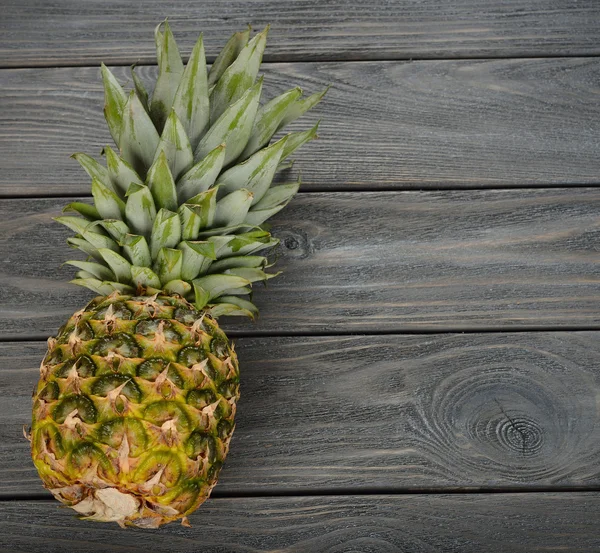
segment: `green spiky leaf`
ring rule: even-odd
[[[181,280],[181,275],[183,255],[181,250],[167,248],[163,248],[158,251],[153,267],[154,270],[159,277],[161,282],[165,283],[174,280]]]
[[[106,219],[123,219],[125,215],[125,202],[112,190],[106,186],[96,178],[93,178],[91,187],[94,200],[95,207],[102,217]]]
[[[196,147],[209,121],[209,98],[205,54],[202,35],[200,35],[187,63],[173,101],[173,107],[187,134],[192,150]]]
[[[213,87],[227,69],[238,57],[241,52],[248,42],[251,30],[249,26],[246,30],[233,34],[223,49],[217,57],[211,67],[208,78],[208,84],[209,88]]]
[[[193,153],[186,132],[175,111],[171,111],[163,130],[155,156],[154,162],[156,162],[162,152],[165,155],[174,180],[178,180],[179,176],[192,167],[193,161]]]
[[[166,209],[160,209],[153,224],[151,235],[150,245],[152,258],[156,259],[159,251],[163,248],[174,248],[179,242],[181,238],[181,227],[180,220],[177,214]]]
[[[224,72],[217,82],[210,96],[210,120],[212,124],[235,102],[254,84],[258,73],[266,43],[269,26],[264,31],[254,36],[241,51],[236,59]]]
[[[216,211],[213,223],[213,226],[218,226],[227,227],[237,225],[243,222],[248,212],[253,201],[253,193],[245,189],[240,189],[229,194],[217,202],[216,207]]]
[[[177,188],[178,200],[180,204],[184,203],[190,198],[200,193],[208,190],[215,182],[222,168],[225,157],[225,144],[220,144],[210,152],[200,161],[182,176],[177,183]]]
[[[120,243],[124,252],[132,264],[141,267],[150,267],[152,260],[148,244],[144,236],[130,234],[126,234],[122,239]]]
[[[224,164],[226,166],[240,155],[247,144],[258,107],[262,86],[262,77],[257,83],[245,92],[243,96],[227,109],[211,127],[201,140],[194,154],[195,161],[199,161],[215,148],[224,142],[226,146]]]
[[[139,176],[128,163],[123,160],[112,148],[107,146],[103,149],[103,153],[106,155],[107,169],[115,189],[121,196],[125,195],[131,183],[142,184],[142,182]]]
[[[146,186],[132,183],[127,191],[126,210],[126,218],[129,225],[134,233],[149,237],[156,214],[156,207],[150,189]]]
[[[267,103],[258,110],[248,143],[241,155],[241,159],[245,159],[256,152],[269,142],[280,126],[281,121],[286,114],[288,110],[302,94],[302,90],[298,86],[278,96]]]
[[[178,207],[176,187],[165,152],[161,151],[148,172],[146,183],[150,190],[156,207],[176,211]]]
[[[160,138],[157,130],[137,95],[132,91],[124,108],[123,113],[120,145],[121,157],[128,162],[140,177],[144,177],[152,163]]]
[[[119,147],[122,127],[121,125],[124,109],[127,102],[127,95],[110,70],[102,63],[101,66],[101,73],[104,87],[105,97],[104,115],[111,135],[116,145]]]

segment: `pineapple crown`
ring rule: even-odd
[[[104,115],[118,152],[108,146],[103,149],[106,166],[82,152],[73,155],[90,177],[94,206],[79,202],[70,203],[64,210],[78,213],[82,217],[66,215],[55,219],[77,233],[66,242],[89,256],[86,261],[73,260],[65,262],[80,269],[72,283],[84,286],[103,296],[116,292],[151,295],[160,292],[180,295],[213,315],[243,315],[254,317],[259,311],[249,299],[253,282],[269,280],[277,274],[264,271],[270,266],[266,257],[254,254],[269,249],[279,243],[262,224],[286,205],[297,192],[301,181],[271,186],[276,172],[291,165],[287,160],[296,149],[316,137],[318,124],[304,132],[293,132],[271,143],[273,136],[320,101],[327,90],[302,98],[302,90],[296,86],[260,106],[263,79],[257,77],[266,43],[268,27],[250,39],[250,29],[233,34],[208,71],[201,34],[185,67],[167,20],[156,27],[155,38],[158,63],[158,76],[151,97],[132,66],[133,89],[128,95],[105,64],[101,68],[105,94]]]

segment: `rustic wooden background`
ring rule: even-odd
[[[0,547],[3,551],[338,552],[596,552],[600,550],[600,77],[600,4],[595,0],[381,0],[169,2],[3,0],[0,29]],[[168,15],[184,54],[203,30],[210,60],[231,33],[251,22],[255,28],[272,23],[264,68],[269,96],[297,82],[310,93],[332,83],[327,99],[304,119],[304,124],[322,119],[321,138],[296,156],[304,181],[302,193],[272,224],[281,241],[278,266],[285,273],[256,294],[262,315],[258,323],[226,323],[237,342],[242,368],[243,394],[231,452],[213,498],[192,517],[192,530],[173,525],[157,531],[139,531],[78,521],[49,497],[37,479],[21,429],[29,420],[30,398],[47,338],[90,294],[68,285],[66,231],[50,220],[72,197],[89,197],[89,183],[69,154],[80,149],[96,154],[110,138],[103,121],[99,61],[105,61],[126,83],[130,64],[138,61],[143,79],[154,75],[153,27]]]

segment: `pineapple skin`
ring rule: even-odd
[[[57,499],[71,507],[86,519],[117,522],[122,526],[153,528],[180,519],[187,526],[187,516],[208,498],[227,454],[234,427],[234,418],[239,397],[239,368],[234,348],[216,322],[208,313],[200,311],[180,296],[160,294],[135,296],[115,292],[107,296],[97,297],[70,318],[54,338],[48,339],[48,350],[40,368],[40,379],[33,396],[33,420],[31,432],[32,458],[45,486]]]

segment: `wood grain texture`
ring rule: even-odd
[[[491,4],[483,0],[464,0],[460,3],[429,0],[414,2],[409,0],[364,2],[345,0],[279,2],[275,0],[230,0],[216,3],[170,2],[168,7],[158,0],[144,2],[143,7],[136,3],[112,0],[96,3],[62,0],[53,2],[4,0],[0,32],[0,55],[3,66],[97,64],[101,61],[128,64],[140,59],[145,62],[154,59],[153,28],[168,15],[183,49],[189,52],[200,31],[204,31],[208,54],[213,57],[229,35],[251,23],[256,29],[272,23],[267,60],[346,59],[379,59],[425,57],[567,55],[596,54],[600,52],[597,37],[600,30],[600,8],[595,0],[499,0]]]
[[[422,336],[418,335],[239,339],[236,343],[242,371],[242,392],[231,450],[215,493],[235,494],[335,490],[404,490],[458,488],[600,487],[600,429],[597,400],[600,395],[600,332],[561,332],[557,333],[514,333]],[[0,496],[40,494],[43,490],[29,457],[29,444],[22,436],[22,427],[30,421],[31,392],[39,375],[39,363],[46,349],[44,342],[0,343],[0,476]]]
[[[283,274],[269,282],[268,287],[256,286],[254,297],[262,315],[256,324],[238,319],[224,323],[229,332],[263,333],[400,332],[410,330],[445,330],[576,327],[589,328],[600,323],[600,188],[578,188],[574,189],[417,192],[330,193],[302,194],[272,220],[272,230],[282,241],[273,256]],[[60,266],[65,260],[81,257],[78,251],[71,250],[64,244],[71,231],[50,220],[66,202],[64,198],[32,200],[2,200],[0,208],[0,337],[43,337],[55,332],[67,317],[88,302],[93,293],[68,283],[75,273],[70,266]]]
[[[597,158],[600,147],[600,103],[599,98],[600,58],[496,60],[399,62],[273,64],[265,66],[266,80],[265,98],[269,98],[299,83],[308,94],[333,84],[324,102],[296,123],[289,130],[305,129],[321,118],[320,140],[304,147],[297,156],[297,166],[302,172],[305,190],[507,187],[515,185],[545,186],[551,184],[578,185],[600,183]],[[0,196],[24,196],[90,193],[89,182],[82,169],[68,156],[81,149],[96,156],[104,144],[112,143],[102,115],[103,95],[98,68],[41,69],[0,71],[0,151],[4,160],[0,177]],[[115,68],[120,81],[128,87],[132,86],[127,67]],[[148,81],[156,69],[148,66],[140,68],[142,77]]]
[[[569,553],[597,553],[600,543],[597,521],[600,514],[600,494],[524,494],[404,496],[245,498],[211,500],[191,517],[192,529],[171,525],[155,531],[133,529],[121,530],[115,525],[76,520],[69,511],[49,502],[20,502],[0,503],[0,547],[11,552],[78,553],[118,551],[126,552],[213,553],[257,553],[261,552],[302,553],[482,553],[530,553],[554,551]]]

